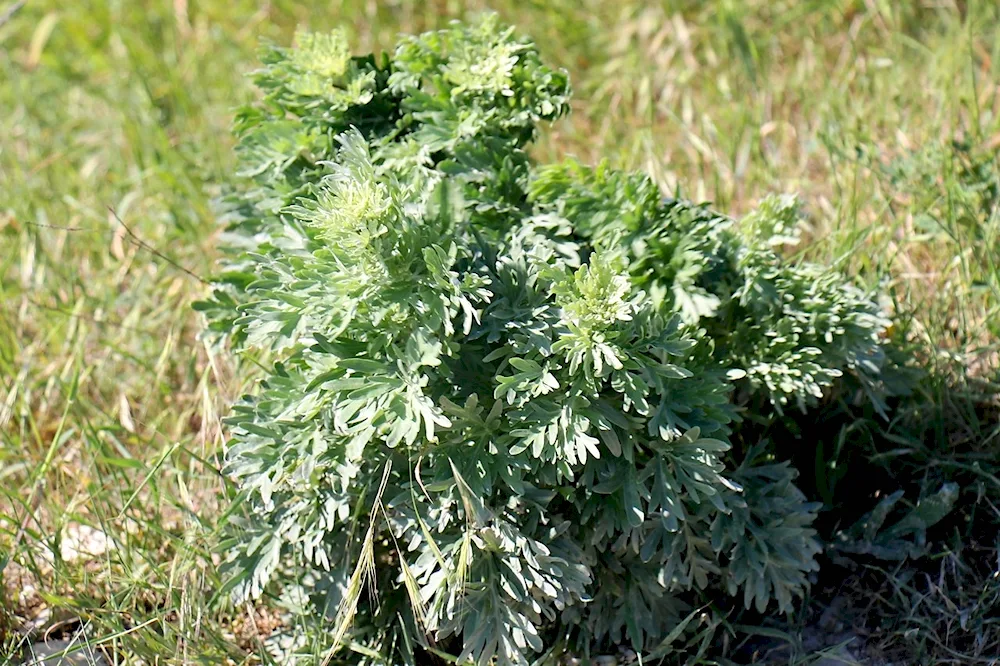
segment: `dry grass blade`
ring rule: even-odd
[[[16,0],[2,12],[0,12],[0,27],[1,27],[10,21],[18,11],[26,5],[27,0]]]
[[[391,462],[387,462],[384,468],[382,478],[374,499],[369,525],[362,541],[362,547],[354,570],[350,578],[342,601],[333,622],[334,627],[332,645],[322,663],[327,666],[344,644],[344,639],[350,628],[366,583],[374,580],[375,572],[374,549],[377,523],[380,515],[384,515],[384,509],[381,504],[381,499],[391,473]]]

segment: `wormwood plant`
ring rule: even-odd
[[[230,262],[203,308],[212,332],[228,336],[237,352],[266,351],[275,361],[256,391],[233,407],[225,471],[238,485],[246,516],[225,544],[230,592],[237,601],[270,594],[297,618],[283,652],[290,660],[311,655],[369,663],[414,663],[435,655],[462,663],[524,664],[569,650],[585,654],[626,644],[650,656],[666,656],[674,643],[713,638],[694,621],[709,605],[722,618],[732,606],[789,612],[817,566],[816,510],[794,485],[795,469],[775,458],[767,443],[732,449],[746,405],[771,405],[754,418],[812,406],[842,373],[852,373],[873,397],[879,392],[881,314],[871,300],[828,269],[783,262],[777,249],[794,241],[798,207],[791,197],[770,198],[739,224],[702,206],[665,197],[646,176],[568,163],[537,167],[525,152],[541,121],[553,121],[568,110],[568,77],[542,64],[534,46],[490,19],[402,39],[391,56],[350,57],[343,34],[299,34],[296,48],[269,47],[255,78],[263,99],[238,114],[236,128],[245,186],[228,198]],[[317,618],[322,631],[309,632],[306,617]]]

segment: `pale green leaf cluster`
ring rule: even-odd
[[[865,373],[876,383],[881,319],[876,306],[832,272],[784,262],[774,249],[794,236],[796,213],[790,199],[769,199],[741,227],[701,206],[663,197],[648,178],[570,163],[537,169],[524,151],[538,124],[567,112],[569,88],[565,74],[542,65],[535,47],[490,19],[404,39],[390,57],[349,58],[343,35],[298,35],[298,49],[269,48],[256,79],[264,98],[239,114],[237,129],[247,186],[228,197],[230,259],[204,309],[212,332],[226,335],[236,351],[269,350],[277,360],[255,392],[233,407],[224,472],[238,484],[245,514],[226,543],[229,590],[239,601],[275,592],[300,624],[318,620],[332,655],[355,662],[415,664],[427,654],[449,654],[459,663],[525,665],[553,649],[596,650],[623,643],[648,652],[682,632],[693,610],[721,594],[736,596],[748,609],[790,611],[816,565],[815,507],[792,483],[796,471],[761,452],[734,451],[729,438],[739,425],[733,381],[777,404],[809,405],[842,372]],[[288,640],[290,661],[304,639],[300,631]]]
[[[745,377],[753,391],[762,391],[779,410],[789,403],[802,409],[814,404],[845,371],[855,373],[876,396],[884,355],[880,338],[889,323],[877,303],[834,271],[814,264],[786,262],[779,253],[780,247],[798,242],[799,204],[792,196],[770,196],[742,220],[735,221],[711,211],[708,207],[676,199],[663,199],[654,183],[645,175],[617,172],[604,165],[592,168],[569,162],[543,167],[532,181],[532,201],[541,209],[574,222],[575,229],[598,249],[623,252],[634,282],[648,290],[660,308],[678,313],[687,323],[704,328],[714,345],[713,355],[737,377]]]

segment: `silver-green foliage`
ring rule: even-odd
[[[789,239],[797,221],[792,199],[770,198],[740,226],[702,206],[665,198],[646,177],[570,164],[536,168],[524,150],[540,121],[554,120],[569,109],[567,75],[541,64],[535,47],[489,19],[401,40],[392,56],[351,58],[342,35],[300,35],[298,49],[270,48],[255,78],[264,98],[238,115],[239,151],[248,185],[228,198],[230,262],[203,308],[212,332],[227,335],[237,351],[268,350],[277,360],[257,390],[233,407],[225,472],[238,484],[246,510],[227,541],[229,590],[240,601],[274,591],[288,608],[326,618],[328,647],[369,663],[414,663],[420,650],[455,654],[460,662],[522,664],[556,646],[582,650],[623,643],[651,651],[709,597],[737,595],[746,608],[789,610],[816,566],[815,506],[792,483],[796,472],[762,447],[734,453],[728,439],[739,424],[733,382],[777,405],[810,406],[843,371],[877,382],[881,318],[871,301],[828,270],[783,262],[773,247]]]

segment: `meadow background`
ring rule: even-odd
[[[262,658],[261,641],[277,621],[265,605],[235,609],[213,597],[220,584],[212,544],[226,487],[215,458],[225,438],[220,419],[230,402],[248,388],[254,374],[198,341],[199,318],[189,305],[203,294],[217,254],[212,199],[237,177],[229,127],[233,109],[255,95],[247,78],[261,40],[289,43],[295,28],[348,28],[358,53],[389,46],[399,32],[417,32],[490,8],[534,38],[546,60],[569,70],[575,91],[572,116],[544,132],[535,152],[544,161],[566,155],[646,170],[665,188],[737,216],[769,192],[796,192],[804,203],[809,228],[802,254],[848,271],[864,284],[879,285],[887,308],[898,314],[896,335],[934,368],[936,380],[924,382],[929,435],[996,461],[997,423],[988,410],[966,408],[959,396],[976,394],[978,406],[996,396],[1000,324],[1000,4],[991,0],[570,0],[269,2],[242,0],[5,0],[0,9],[0,662],[29,642],[24,629],[85,640],[147,664],[247,662]],[[944,575],[964,560],[943,558],[941,579],[929,588],[904,571],[874,595],[896,613],[879,640],[920,663],[998,663],[1000,588],[988,579]],[[956,456],[934,464],[980,465]],[[925,443],[916,438],[898,446],[918,449]]]

